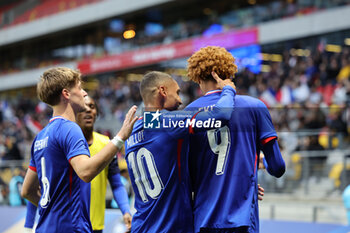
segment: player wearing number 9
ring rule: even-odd
[[[135,194],[135,207],[137,211],[133,216],[131,232],[141,232],[139,233],[180,232],[189,233],[193,232],[193,220],[192,216],[190,184],[187,163],[188,147],[182,147],[182,142],[188,139],[189,133],[189,127],[184,127],[176,126],[160,129],[149,129],[143,126],[146,119],[140,118],[135,124],[132,134],[125,144],[126,152],[126,158],[130,177]],[[158,112],[154,113],[152,120],[159,120],[161,123],[163,119],[170,120],[174,122],[184,121],[193,117],[197,120],[205,120],[213,118],[227,122],[231,115],[233,110],[235,92],[233,83],[229,80],[224,81],[217,77],[219,88],[223,89],[221,97],[216,106],[212,111],[205,112],[191,111],[186,113],[179,111],[171,111],[178,108],[181,102],[179,95],[180,89],[177,83],[170,75],[160,72],[151,72],[146,74],[141,82],[140,87],[141,94],[147,111],[153,110]],[[201,130],[195,126],[193,130]]]
[[[94,156],[90,157],[89,148],[81,129],[75,122],[77,113],[85,110],[84,97],[88,95],[81,87],[81,78],[79,72],[66,68],[53,68],[44,72],[37,86],[38,97],[53,108],[53,116],[46,127],[35,137],[32,147],[30,164],[22,188],[22,195],[39,208],[39,218],[36,233],[65,232],[92,232],[89,214],[90,194],[90,181],[110,163],[117,151],[121,149],[124,140],[130,135],[133,125],[138,117],[134,117],[136,106],[132,107],[127,114],[123,125],[116,137]]]
[[[247,96],[237,95],[235,99],[235,108],[228,125],[219,129],[193,135],[190,139],[190,168],[192,177],[194,196],[194,220],[195,232],[259,232],[258,203],[258,194],[257,171],[260,151],[264,152],[268,166],[267,171],[277,177],[282,176],[285,170],[285,165],[278,146],[276,134],[267,108],[260,100]],[[225,79],[232,79],[237,71],[234,57],[222,47],[208,46],[193,54],[188,61],[188,75],[191,80],[198,83],[202,91],[205,95],[192,103],[186,108],[202,108],[215,104],[219,100],[221,91],[217,87],[216,81],[212,79],[210,74],[213,70],[221,77]]]

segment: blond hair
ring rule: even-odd
[[[235,63],[235,58],[224,48],[216,46],[207,46],[194,53],[188,60],[188,67],[187,65],[188,72],[188,76],[193,82],[199,83],[200,80],[205,81],[210,80],[214,80],[211,74],[212,71],[215,71],[219,77],[223,79],[234,78],[234,76],[237,71],[237,66]]]
[[[63,89],[67,88],[67,89],[71,88],[77,84],[81,79],[81,75],[79,71],[76,71],[69,68],[61,67],[56,67],[58,68],[53,68],[46,70],[40,78],[40,80],[37,85],[37,94],[39,99],[44,102],[52,106],[59,104],[61,94]]]

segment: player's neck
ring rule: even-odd
[[[145,105],[145,111],[155,111],[159,110],[159,111],[165,108],[161,107],[163,106],[157,105],[149,104],[151,105]]]
[[[219,89],[216,82],[208,81],[204,82],[203,81],[200,85],[201,90],[203,94],[205,94],[210,91]]]
[[[75,122],[76,120],[75,114],[71,106],[70,105],[58,104],[60,105],[53,106],[53,117],[57,116],[61,116],[68,120]]]
[[[84,128],[84,129],[82,128],[83,133],[86,140],[89,146],[90,145],[93,143],[93,128],[89,129],[91,128]]]
[[[155,111],[164,109],[164,101],[160,101],[162,100],[158,98],[154,98],[153,101],[144,101],[145,109],[145,111]]]

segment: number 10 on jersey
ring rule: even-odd
[[[137,151],[136,157],[134,152],[129,153],[128,158],[129,165],[130,165],[132,170],[137,188],[143,202],[148,202],[147,195],[153,199],[157,199],[159,195],[164,187],[158,172],[154,159],[153,155],[150,151],[143,147]],[[149,174],[150,180],[148,179],[147,174],[147,170]],[[152,187],[150,181],[153,183],[153,189]]]

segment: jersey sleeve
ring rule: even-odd
[[[57,135],[58,139],[58,140],[62,142],[61,145],[63,145],[63,150],[66,156],[67,160],[69,160],[74,157],[78,155],[86,155],[90,156],[90,154],[87,143],[83,134],[80,128],[76,123],[72,122],[66,122],[64,126],[63,124],[58,131]]]
[[[127,192],[121,180],[121,175],[118,173],[114,173],[116,174],[108,174],[108,179],[111,186],[114,198],[118,205],[123,215],[126,213],[131,213],[130,211],[130,207]]]
[[[121,180],[119,166],[116,158],[115,157],[109,165],[108,176],[108,180],[111,186],[114,198],[123,214],[128,213],[130,213],[130,209],[128,197],[126,190]]]
[[[117,159],[116,156],[110,163],[108,167],[108,176],[110,175],[119,174],[120,172]]]
[[[217,103],[210,110],[204,111],[196,109],[192,110],[189,108],[185,111],[176,111],[168,112],[167,115],[163,115],[163,119],[166,119],[168,115],[176,116],[170,119],[174,122],[185,122],[185,125],[181,127],[178,124],[177,127],[173,127],[169,130],[169,134],[176,138],[180,138],[190,133],[199,132],[215,128],[219,128],[227,124],[231,116],[234,109],[234,103],[236,92],[233,88],[229,86],[225,86]],[[221,122],[218,126],[216,123],[217,121]],[[198,124],[195,122],[201,122],[204,124]]]
[[[264,160],[264,164],[269,174],[274,176],[279,177],[283,175],[285,171],[285,164],[280,151],[277,139],[277,134],[274,128],[271,118],[270,114],[265,104],[259,101],[256,110],[256,118],[258,130],[258,137],[260,144],[259,146],[263,152],[265,156]]]
[[[262,150],[264,154],[264,163],[265,167],[269,174],[274,176],[278,178],[282,176],[284,174],[285,170],[285,163],[282,157],[277,140],[274,140],[262,146]]]
[[[257,107],[255,108],[257,125],[258,138],[260,142],[260,145],[264,145],[269,142],[273,140],[277,139],[277,134],[274,128],[269,111],[263,102],[259,101]]]
[[[34,153],[33,154],[34,150],[34,145],[35,139],[34,139],[31,149],[31,156],[29,164],[29,167],[28,168],[33,171],[36,172],[37,172],[37,170],[34,158],[33,159]]]
[[[27,203],[26,210],[27,210],[26,213],[25,222],[24,227],[27,228],[33,228],[35,221],[35,217],[37,209],[37,207],[35,205],[28,201]]]

